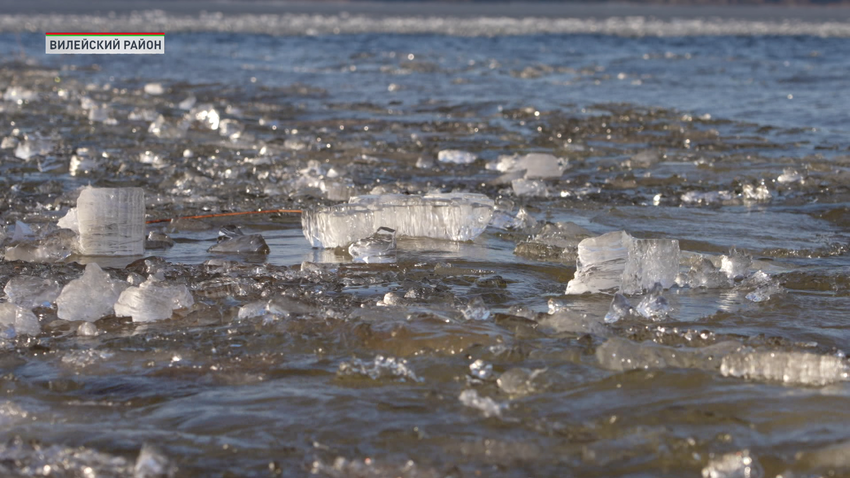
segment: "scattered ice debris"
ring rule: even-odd
[[[657,282],[667,289],[674,284],[679,265],[679,245],[677,240],[661,239],[636,239],[625,232],[619,231],[583,240],[578,245],[577,271],[573,280],[568,283],[566,294],[596,293],[606,291],[618,290],[624,294],[635,294],[651,288]]]
[[[481,380],[488,380],[492,377],[493,373],[493,368],[492,364],[486,362],[480,359],[478,359],[469,365],[470,375],[476,379]]]
[[[735,197],[733,193],[729,191],[721,190],[723,191],[707,192],[690,191],[681,195],[680,200],[686,204],[709,205],[733,200]]]
[[[792,168],[786,168],[781,175],[780,174],[775,181],[781,184],[804,183],[805,177],[800,173]]]
[[[752,260],[750,256],[744,252],[740,252],[733,248],[728,255],[721,256],[721,263],[720,270],[731,280],[735,280],[742,279],[748,275],[749,269],[752,264]]]
[[[86,187],[81,190],[77,203],[77,215],[80,234],[79,241],[79,252],[84,255],[95,255],[116,256],[139,255],[144,253],[145,212],[144,191],[140,188],[98,188]]]
[[[517,367],[504,372],[497,380],[497,384],[502,391],[511,396],[523,396],[528,395],[537,391],[537,387],[534,382],[536,378],[546,371],[542,369],[531,370],[524,368]]]
[[[587,334],[602,336],[610,335],[609,329],[604,324],[602,318],[595,314],[591,314],[578,310],[573,310],[563,305],[550,304],[550,314],[540,321],[540,325],[551,328],[558,332],[565,332],[582,335]]]
[[[23,307],[10,303],[0,303],[0,327],[7,330],[1,332],[7,338],[13,338],[19,335],[28,335],[35,336],[39,334],[41,329],[38,319],[32,311]],[[12,328],[12,333],[9,334],[8,328]]]
[[[726,272],[716,268],[709,259],[702,257],[692,266],[687,275],[681,282],[680,286],[687,285],[691,288],[706,288],[710,289],[721,288],[727,288],[731,286],[731,282]]]
[[[625,371],[637,369],[676,368],[716,369],[720,367],[722,358],[727,355],[736,351],[741,347],[740,343],[732,341],[718,343],[707,347],[697,348],[678,348],[656,344],[652,342],[637,343],[623,338],[612,337],[596,348],[596,357],[603,368],[614,371]]]
[[[355,358],[350,361],[340,363],[337,373],[339,377],[350,376],[366,376],[374,380],[385,379],[418,382],[424,381],[417,376],[410,366],[407,360],[393,357],[386,357],[382,355],[377,355],[373,361],[366,361]]]
[[[521,156],[502,156],[494,163],[493,168],[501,172],[507,173],[512,172],[523,172],[524,179],[537,179],[560,178],[567,166],[567,161],[549,154],[541,153],[531,153]]]
[[[77,327],[77,335],[87,337],[93,337],[98,335],[98,329],[93,323],[89,322],[84,322]]]
[[[82,350],[73,350],[69,351],[62,356],[61,361],[62,364],[75,368],[84,368],[101,363],[107,362],[115,356],[115,353],[110,351],[94,349],[86,349]]]
[[[113,309],[121,294],[130,285],[124,281],[112,278],[106,272],[101,269],[97,263],[87,263],[83,276],[78,279],[73,280],[65,286],[56,300],[58,317],[64,320],[93,322],[113,313]]]
[[[755,302],[763,302],[769,300],[774,295],[784,292],[784,288],[780,285],[769,275],[762,271],[757,271],[744,282],[744,285],[749,286],[754,286],[755,289],[746,295],[746,299]]]
[[[245,235],[237,226],[226,226],[220,230],[218,238],[218,243],[209,248],[207,252],[222,253],[245,254],[270,254],[270,249],[261,234],[257,234]]]
[[[472,153],[466,151],[456,150],[444,150],[438,152],[438,161],[442,163],[463,164],[470,164],[476,161],[477,157]]]
[[[748,450],[743,450],[738,452],[725,454],[710,460],[706,467],[702,468],[702,478],[762,478],[764,475],[763,469],[755,456],[752,456]]]
[[[634,315],[635,311],[632,307],[628,299],[623,295],[619,293],[615,293],[608,312],[604,318],[604,323],[614,323]]]
[[[466,320],[475,321],[483,321],[489,319],[491,315],[491,311],[486,305],[481,297],[476,297],[472,299],[462,311],[463,316]]]
[[[11,303],[31,310],[36,307],[50,307],[59,295],[62,288],[55,280],[32,276],[17,275],[9,279],[3,290]]]
[[[43,263],[54,263],[66,258],[76,250],[77,242],[77,237],[72,231],[59,229],[52,226],[41,228],[36,235],[25,223],[18,223],[9,246],[5,248],[4,258],[8,261],[17,261]]]
[[[459,399],[462,404],[468,407],[477,409],[481,411],[485,417],[501,417],[503,410],[507,408],[507,404],[497,402],[491,398],[487,397],[481,397],[475,389],[467,389],[460,394]]]
[[[725,356],[722,361],[721,371],[722,375],[757,380],[776,381],[794,385],[815,386],[821,386],[840,381],[847,381],[850,371],[846,358],[829,355],[822,355],[810,353],[777,351],[775,352],[747,352],[735,353]]]
[[[154,445],[145,443],[142,447],[137,458],[133,471],[133,478],[173,478],[178,471],[176,466],[164,453],[164,452]]]
[[[636,308],[635,311],[645,318],[655,321],[660,321],[666,319],[670,312],[670,307],[668,302],[662,294],[663,287],[660,283],[656,283],[648,293],[644,296],[639,304]]]
[[[762,181],[758,186],[754,186],[751,184],[745,184],[743,187],[743,196],[745,200],[749,201],[764,202],[772,200],[772,194],[765,184]]]
[[[348,249],[349,254],[357,261],[366,263],[387,262],[394,262],[397,249],[395,236],[396,231],[386,227],[380,227],[373,235],[355,242],[350,245]]]
[[[155,96],[162,95],[164,92],[163,84],[159,83],[149,83],[144,85],[144,93]]]
[[[175,241],[169,237],[166,233],[159,231],[150,231],[145,240],[145,250],[156,249],[167,249],[173,247]]]
[[[410,196],[395,194],[352,197],[346,204],[306,211],[302,215],[302,224],[304,235],[313,246],[326,248],[347,246],[356,241],[370,236],[380,227],[393,228],[398,236],[421,237],[459,241],[472,240],[482,233],[489,223],[493,212],[494,202],[485,195],[470,193],[446,193],[421,196]]]
[[[168,319],[172,317],[174,310],[190,308],[195,303],[190,291],[184,284],[170,285],[162,282],[151,276],[143,283],[138,286],[129,287],[123,291],[114,307],[115,315],[121,317],[132,317],[134,322],[148,322]]]
[[[512,190],[517,196],[536,197],[547,197],[549,194],[548,188],[544,180],[519,178],[511,181]]]

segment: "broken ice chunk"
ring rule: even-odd
[[[513,368],[503,373],[497,380],[497,384],[503,392],[515,397],[527,395],[535,392],[537,388],[533,381],[546,370],[544,369],[531,370],[524,368]]]
[[[392,262],[397,251],[395,235],[396,231],[385,227],[381,227],[371,236],[352,243],[348,250],[349,254],[356,260],[368,263],[381,262]]]
[[[786,168],[781,175],[777,176],[776,182],[783,184],[800,183],[804,183],[804,176],[792,168]]]
[[[475,297],[474,299],[470,300],[466,307],[461,311],[466,320],[477,321],[482,321],[486,320],[490,317],[491,313],[490,309],[486,305],[481,297]]]
[[[87,265],[83,276],[78,279],[73,280],[65,286],[56,301],[58,310],[57,314],[60,319],[72,321],[81,321],[93,322],[112,313],[113,309],[121,294],[130,285],[121,280],[111,278],[108,273],[102,270],[97,263],[92,262]]]
[[[740,252],[733,248],[730,251],[728,255],[721,256],[721,263],[720,270],[731,280],[741,279],[747,275],[749,268],[752,263],[752,260],[749,255],[743,252]]]
[[[174,242],[166,233],[158,231],[150,231],[145,241],[145,249],[167,249],[173,246]]]
[[[698,263],[692,266],[687,275],[687,282],[690,288],[725,288],[730,286],[730,280],[726,273],[714,267],[711,261],[703,257]]]
[[[586,229],[571,222],[562,222],[553,224],[546,224],[539,233],[529,241],[519,243],[515,249],[514,254],[531,259],[567,262],[574,262],[577,258],[577,247],[581,240],[592,236],[591,232]]]
[[[541,153],[531,153],[520,157],[510,156],[501,156],[495,166],[497,170],[505,173],[512,172],[524,171],[524,179],[531,179],[560,178],[566,168],[567,161],[549,154]]]
[[[189,96],[178,104],[178,108],[182,109],[183,110],[191,110],[194,106],[198,99],[194,96]]]
[[[664,319],[669,315],[670,307],[666,299],[662,295],[662,291],[663,287],[660,283],[656,283],[639,304],[635,310],[643,317],[655,321],[659,321]]]
[[[240,229],[234,226],[227,226],[219,232],[218,243],[208,249],[208,252],[223,253],[246,254],[270,254],[270,249],[261,234],[244,235]]]
[[[703,478],[762,478],[764,474],[762,467],[756,458],[750,454],[749,450],[743,450],[738,452],[725,454],[721,456],[714,458],[703,468],[701,473]]]
[[[438,153],[438,161],[443,163],[464,164],[471,164],[477,159],[474,154],[466,151],[456,150],[443,150]]]
[[[744,199],[751,201],[760,201],[758,202],[768,201],[772,198],[772,194],[763,181],[758,186],[754,186],[751,184],[745,184],[743,187],[743,193]]]
[[[772,278],[767,274],[762,271],[757,271],[743,283],[747,286],[755,286],[756,289],[746,295],[746,299],[755,302],[763,302],[769,300],[772,295],[778,294],[783,292],[784,288],[780,285]]]
[[[99,188],[85,187],[80,193],[77,203],[77,213],[80,235],[79,242],[81,255],[99,255],[116,256],[139,255],[144,253],[145,210],[144,191],[140,188]]]
[[[830,383],[847,380],[850,369],[846,360],[836,356],[797,352],[755,352],[730,354],[723,358],[721,369],[722,375],[759,380],[777,381],[789,384],[812,386],[822,386]]]
[[[177,467],[157,446],[145,443],[142,447],[137,458],[133,471],[133,478],[173,478],[177,472]]]
[[[195,303],[188,288],[184,285],[169,285],[150,276],[145,282],[136,287],[130,287],[124,290],[119,297],[118,301],[114,306],[115,315],[121,317],[132,317],[134,322],[146,322],[162,320],[170,318],[175,310],[189,308]]]
[[[398,236],[421,237],[459,241],[472,240],[482,233],[489,223],[494,207],[493,201],[484,195],[469,193],[449,193],[412,196],[390,194],[352,197],[348,203],[304,212],[301,217],[304,235],[313,247],[343,247],[370,236],[380,227],[393,228]]]
[[[98,332],[97,327],[93,323],[89,322],[84,322],[78,326],[77,331],[77,336],[92,337],[97,336]]]
[[[578,246],[577,271],[573,280],[568,283],[566,294],[594,293],[619,289],[622,294],[635,294],[651,288],[657,281],[665,288],[671,287],[675,282],[679,264],[679,246],[677,240],[657,239],[636,239],[622,231],[582,240]]]
[[[502,410],[507,408],[507,404],[499,403],[488,397],[481,397],[475,389],[467,389],[460,394],[459,399],[462,404],[468,407],[477,409],[481,411],[485,417],[501,417]]]
[[[79,223],[76,208],[70,208],[66,214],[66,215],[59,219],[56,225],[61,228],[70,230],[79,236]]]
[[[366,376],[374,380],[387,379],[406,381],[419,382],[424,381],[417,376],[410,366],[407,360],[393,357],[386,357],[378,354],[373,361],[368,361],[355,358],[348,362],[341,362],[338,368],[337,375],[341,377],[352,376]]]
[[[626,297],[619,293],[616,293],[609,308],[608,312],[604,318],[604,323],[614,323],[627,318],[634,314],[634,310]]]
[[[493,373],[493,368],[492,364],[490,364],[480,359],[478,359],[469,365],[470,373],[473,377],[479,380],[489,380]]]
[[[54,302],[61,292],[62,288],[55,280],[45,279],[39,277],[27,276],[16,276],[11,278],[5,286],[4,291],[10,302],[16,305],[29,309],[40,306],[49,306]]]
[[[15,226],[14,232],[12,236],[12,242],[27,242],[35,240],[36,237],[33,230],[30,226],[25,223],[20,221],[16,221]]]
[[[11,327],[14,331],[14,335],[28,335],[35,336],[39,334],[41,330],[38,319],[32,311],[14,304],[8,303],[0,303],[0,324],[4,327]]]
[[[52,152],[54,147],[54,142],[52,141],[37,135],[27,135],[24,141],[18,144],[15,151],[15,157],[20,159],[27,160],[35,156],[45,156]]]
[[[518,196],[537,197],[546,197],[549,193],[546,183],[543,180],[519,178],[511,181],[511,185],[514,193]]]
[[[150,95],[161,95],[164,93],[164,89],[161,83],[149,83],[144,85],[144,92]]]
[[[741,345],[734,341],[721,342],[704,348],[678,348],[656,344],[651,342],[638,343],[628,340],[614,337],[609,339],[597,348],[596,357],[603,368],[614,371],[625,371],[639,369],[672,368],[692,368],[709,370],[716,369],[721,366],[721,359],[728,354],[732,353],[739,349]]]

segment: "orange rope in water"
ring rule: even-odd
[[[263,210],[259,211],[237,212],[223,213],[189,216],[185,216],[176,218],[162,219],[157,219],[146,221],[146,224],[153,224],[169,222],[181,219],[199,219],[214,218],[232,216],[259,214],[290,213],[288,214],[301,214],[303,210],[295,209],[277,209],[273,210]]]

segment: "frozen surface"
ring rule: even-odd
[[[850,371],[846,359],[834,356],[800,352],[750,352],[731,354],[723,358],[721,372],[725,376],[737,377],[758,380],[778,381],[792,385],[820,386],[835,382],[847,380]]]
[[[97,263],[87,263],[83,276],[78,279],[73,280],[65,286],[56,300],[59,318],[71,321],[81,321],[93,322],[113,313],[113,309],[121,294],[130,285],[124,281],[112,278],[107,272],[103,271]]]
[[[677,240],[657,239],[636,239],[621,230],[581,241],[578,247],[577,271],[574,279],[568,283],[566,294],[593,293],[618,290],[624,294],[635,294],[652,288],[655,283],[660,283],[664,289],[674,285],[679,265],[679,246]]]
[[[84,255],[98,255],[115,256],[140,255],[144,253],[145,219],[144,191],[140,188],[98,188],[86,187],[80,193],[77,203],[77,212],[80,235],[79,242],[80,253]]]
[[[347,246],[354,242],[368,237],[381,227],[394,229],[399,236],[432,238],[456,241],[467,241],[478,237],[489,224],[493,211],[493,201],[484,195],[468,193],[446,193],[421,196],[409,196],[393,194],[352,197],[348,203],[304,212],[302,216],[302,225],[305,236],[313,247],[325,248]]]
[[[121,317],[132,317],[134,322],[146,322],[157,321],[171,318],[175,309],[185,309],[190,307],[195,303],[192,294],[185,285],[170,285],[150,276],[146,281],[138,286],[129,287],[122,292],[114,306],[115,315]]]

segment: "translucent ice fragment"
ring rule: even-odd
[[[84,322],[78,326],[77,331],[77,336],[83,336],[90,337],[97,336],[98,332],[97,327],[93,323],[89,322]]]
[[[140,188],[99,188],[85,187],[80,193],[77,203],[77,212],[80,235],[80,253],[84,255],[101,255],[116,256],[139,255],[144,253],[145,212],[144,191]]]
[[[165,454],[158,447],[145,443],[141,449],[133,470],[133,478],[173,478],[177,472],[177,468]]]
[[[627,318],[633,315],[634,311],[628,299],[620,293],[616,293],[609,308],[608,312],[604,318],[604,323],[614,323]]]
[[[371,236],[352,243],[349,247],[348,252],[355,260],[368,263],[377,262],[389,262],[393,261],[397,250],[395,237],[396,231],[385,227],[381,227]]]
[[[472,163],[477,159],[474,154],[466,151],[456,150],[443,150],[438,153],[438,161],[443,163],[464,164],[468,164]]]
[[[541,153],[531,153],[520,157],[510,156],[504,156],[500,157],[495,167],[498,171],[505,172],[509,172],[524,171],[524,178],[529,179],[560,178],[566,168],[567,161],[549,154]]]
[[[460,394],[459,399],[462,404],[468,407],[477,409],[481,411],[485,417],[501,417],[502,411],[507,408],[506,404],[496,402],[496,401],[488,397],[481,397],[475,389],[467,389]]]
[[[270,249],[261,234],[244,235],[238,228],[233,227],[230,229],[221,229],[217,244],[210,247],[207,252],[242,254],[270,254]]]
[[[39,334],[41,330],[38,319],[32,311],[23,307],[10,303],[0,303],[0,325],[4,328],[11,327],[14,331],[13,335],[28,335],[35,336]]]
[[[60,294],[62,287],[54,280],[31,276],[23,276],[19,275],[11,278],[5,286],[4,291],[10,302],[22,307],[29,309],[40,306],[50,306]]]
[[[637,343],[629,340],[613,337],[598,347],[596,351],[596,357],[603,368],[614,371],[624,371],[638,369],[673,368],[691,368],[711,370],[719,368],[723,357],[740,349],[740,344],[732,341],[718,343],[704,348],[678,348],[656,344],[652,342]]]
[[[846,360],[836,356],[797,352],[755,352],[730,354],[723,358],[721,369],[722,375],[757,380],[777,381],[789,384],[813,386],[820,386],[835,382],[848,380],[850,369]]]
[[[665,288],[671,287],[675,282],[679,264],[679,246],[677,240],[659,239],[636,239],[622,231],[582,240],[578,246],[577,271],[573,280],[569,282],[566,290],[566,294],[594,293],[604,291],[618,290],[624,294],[635,294],[651,288],[657,281]]]
[[[61,218],[57,221],[57,226],[64,229],[68,229],[72,231],[76,234],[79,234],[79,223],[76,208],[70,208],[66,214]]]
[[[740,252],[733,248],[728,255],[721,256],[721,265],[720,269],[730,280],[740,279],[746,276],[752,263],[751,257],[747,253]]]
[[[745,184],[743,187],[743,193],[744,199],[751,201],[760,201],[758,202],[768,201],[772,198],[772,194],[765,184],[762,181],[758,186],[754,186],[751,184]]]
[[[178,104],[178,108],[182,109],[183,110],[191,110],[194,106],[198,99],[194,96],[189,96]]]
[[[9,86],[3,94],[3,100],[6,101],[14,102],[33,101],[38,99],[38,93],[21,86]]]
[[[469,365],[470,373],[474,378],[481,380],[486,380],[490,379],[493,373],[493,365],[482,360],[478,359]]]
[[[794,169],[792,168],[784,169],[783,173],[777,177],[776,182],[783,184],[802,183],[804,180],[804,176]]]
[[[549,194],[547,185],[543,180],[520,178],[511,181],[511,185],[514,193],[518,196],[537,197],[545,197]]]
[[[52,152],[55,145],[53,141],[41,137],[37,135],[27,135],[26,139],[17,145],[15,152],[15,157],[22,159],[27,160],[35,156],[45,156]]]
[[[687,275],[687,282],[690,288],[726,288],[731,285],[730,280],[726,273],[714,267],[711,261],[706,258],[702,258],[698,263],[692,266]]]
[[[12,242],[27,242],[35,240],[36,237],[32,228],[27,224],[21,221],[16,221],[15,226],[14,232],[12,236]]]
[[[747,450],[737,452],[725,454],[721,456],[714,458],[702,470],[702,478],[762,478],[764,474],[762,467],[756,458]]]
[[[304,212],[302,216],[302,226],[305,237],[315,247],[340,247],[368,237],[381,227],[394,229],[399,237],[425,237],[448,240],[465,241],[474,239],[484,231],[493,215],[494,202],[484,195],[469,193],[448,193],[416,196],[390,194],[352,197],[348,203]]]
[[[667,300],[663,297],[662,292],[663,288],[660,283],[656,283],[653,287],[643,298],[635,310],[643,317],[655,321],[663,320],[668,316],[670,311],[670,307]]]
[[[144,86],[144,92],[150,95],[161,95],[164,93],[164,89],[161,83],[149,83]]]
[[[158,231],[150,231],[145,241],[145,249],[167,249],[173,246],[174,242],[166,233]]]
[[[65,286],[56,301],[58,311],[57,316],[64,320],[93,322],[113,313],[113,309],[121,294],[130,285],[124,281],[112,278],[95,263],[89,263],[86,267],[84,274],[78,279],[73,280]]]
[[[337,373],[338,376],[365,376],[374,380],[385,379],[418,382],[423,381],[415,373],[406,359],[378,355],[372,361],[368,361],[355,358],[350,361],[340,363]]]
[[[532,370],[518,367],[519,368],[513,368],[503,373],[497,380],[497,384],[502,391],[512,396],[524,396],[535,392],[537,387],[533,381],[546,370],[544,369]]]
[[[192,306],[194,301],[190,291],[185,285],[170,285],[150,277],[145,282],[136,287],[129,287],[123,291],[114,307],[115,315],[121,317],[132,317],[134,322],[146,322],[162,320],[170,318],[176,309],[184,309]]]
[[[763,302],[769,300],[774,295],[784,292],[784,288],[780,285],[771,277],[762,271],[757,271],[744,282],[744,285],[749,286],[755,286],[755,289],[746,295],[746,299],[755,302]]]
[[[491,315],[491,311],[480,297],[474,297],[461,312],[466,320],[479,321],[487,320]]]

